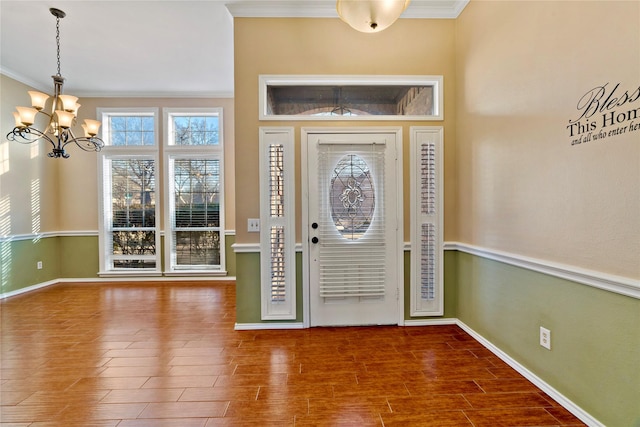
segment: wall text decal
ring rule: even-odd
[[[636,89],[624,90],[619,83],[612,85],[606,83],[587,91],[577,102],[577,118],[569,120],[569,124],[566,128],[571,139],[571,145],[575,145],[604,139],[610,137],[627,134],[636,131],[640,131],[640,84]]]

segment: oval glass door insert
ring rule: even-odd
[[[372,176],[366,161],[361,157],[355,154],[349,154],[340,159],[333,171],[329,191],[329,201],[332,219],[337,230],[345,239],[356,240],[362,237],[369,228],[373,219],[375,207],[375,194]]]

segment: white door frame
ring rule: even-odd
[[[308,153],[308,135],[313,134],[366,134],[395,133],[396,171],[396,192],[397,204],[395,212],[396,218],[396,236],[395,243],[397,260],[396,279],[398,285],[397,312],[398,318],[397,322],[399,326],[404,326],[404,252],[403,219],[403,166],[402,159],[403,150],[402,127],[370,127],[301,127],[301,174],[302,218],[301,222],[302,234],[302,255],[303,271],[302,282],[303,306],[303,328],[310,328],[310,275],[309,252],[310,248],[309,233],[309,179],[307,171]]]

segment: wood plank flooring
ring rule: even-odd
[[[0,426],[162,427],[273,426],[578,426],[581,422],[456,326],[314,328],[303,330],[234,331],[236,291],[232,282],[194,283],[150,283],[61,284],[1,301]]]

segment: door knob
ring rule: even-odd
[[[319,241],[320,240],[316,237],[313,237],[311,240],[313,244],[317,244]]]

